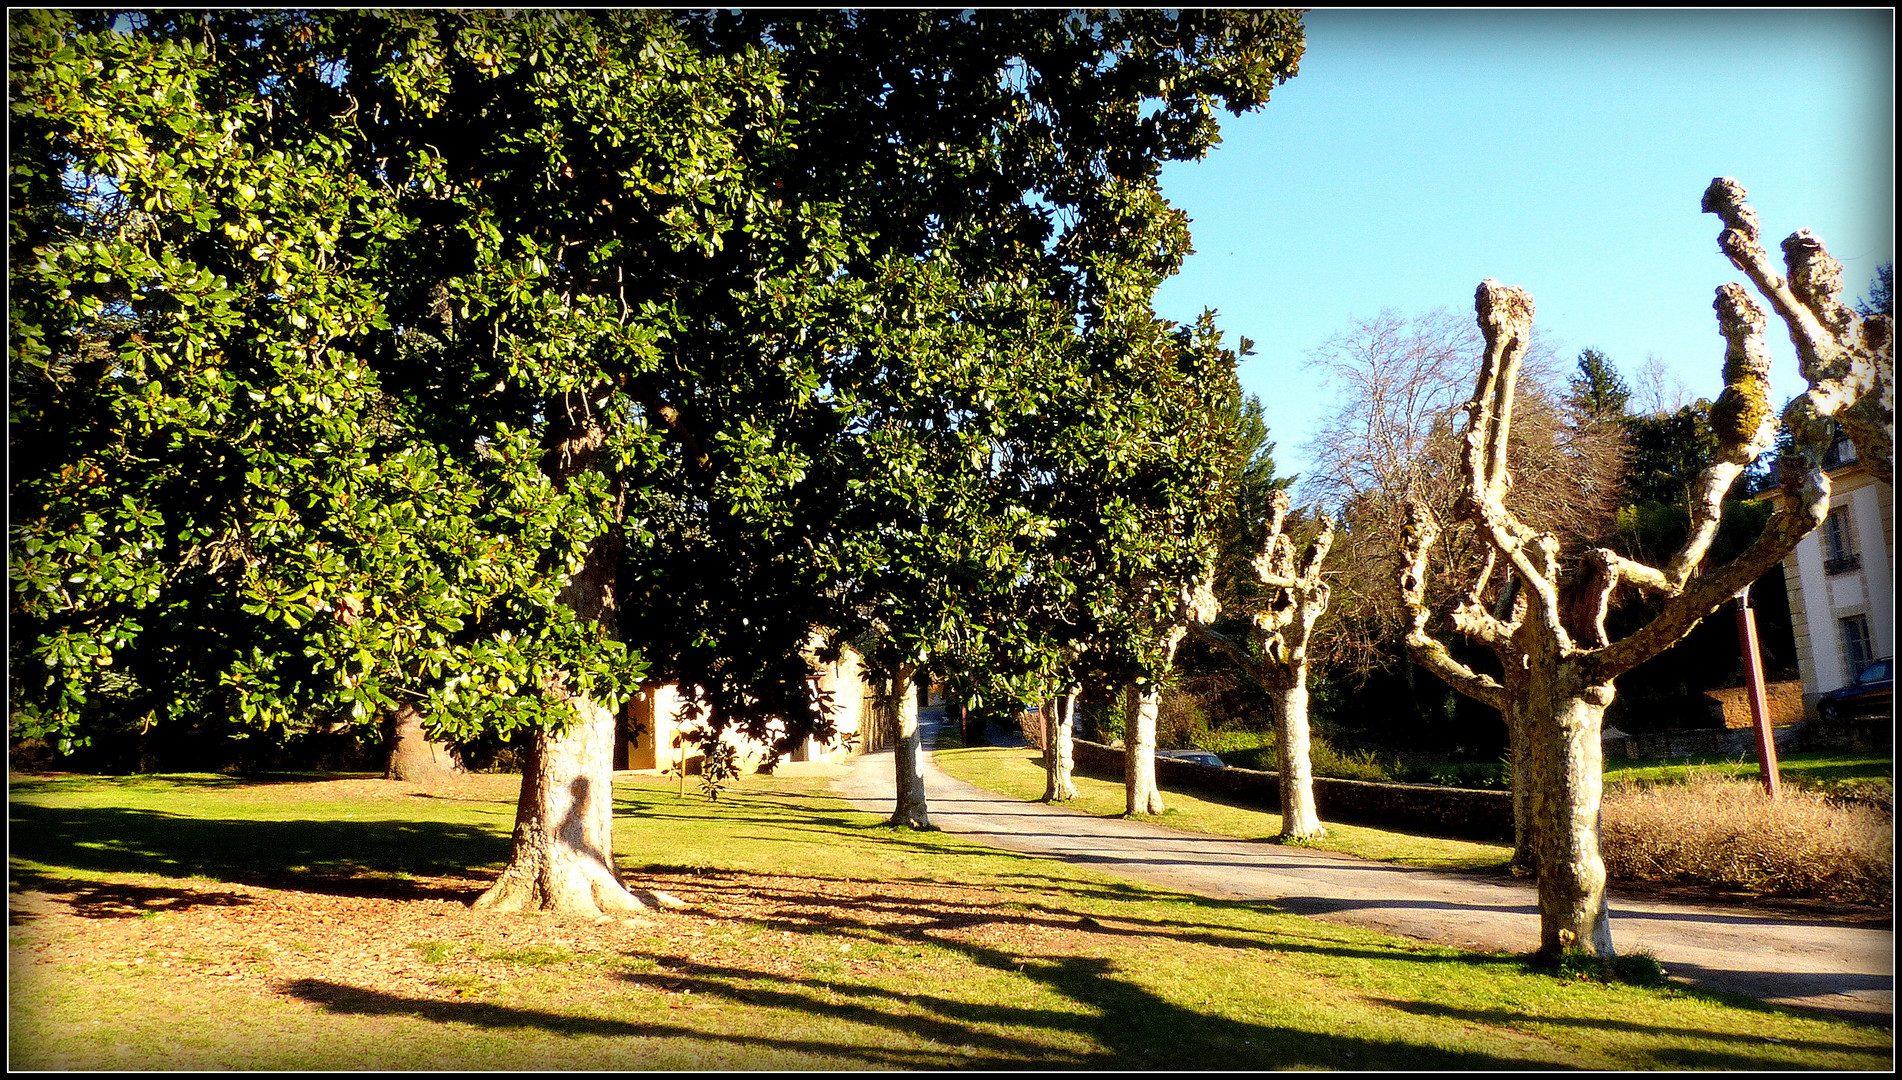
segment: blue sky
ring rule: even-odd
[[[1391,307],[1410,314],[1444,306],[1469,315],[1478,282],[1490,277],[1532,292],[1539,325],[1568,366],[1585,346],[1606,352],[1630,381],[1653,353],[1698,396],[1716,396],[1724,351],[1710,304],[1717,286],[1742,277],[1717,250],[1718,219],[1698,210],[1703,191],[1716,175],[1739,179],[1762,220],[1769,250],[1797,228],[1811,228],[1845,266],[1846,292],[1860,298],[1879,264],[1893,261],[1893,19],[1889,9],[1725,11],[1322,11],[1309,14],[1302,70],[1254,114],[1224,118],[1223,141],[1203,162],[1173,164],[1163,171],[1164,194],[1191,217],[1196,253],[1158,295],[1158,313],[1181,322],[1212,306],[1230,342],[1247,335],[1257,350],[1240,368],[1244,388],[1262,398],[1281,474],[1305,471],[1309,425],[1334,399],[1306,364],[1311,350],[1355,319]],[[1772,321],[1773,388],[1779,400],[1802,389],[1786,334]]]

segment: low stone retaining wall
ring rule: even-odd
[[[1704,728],[1639,734],[1613,734],[1603,740],[1604,751],[1606,758],[1642,758],[1705,755],[1728,755],[1755,754],[1756,738],[1754,729]],[[1803,747],[1803,724],[1771,728],[1778,752],[1792,752]]]
[[[1510,842],[1513,828],[1511,798],[1508,792],[1451,788],[1434,785],[1394,784],[1316,777],[1313,782],[1317,812],[1324,823],[1336,822],[1463,839]],[[1279,812],[1280,805],[1279,773],[1232,767],[1222,768],[1160,757],[1156,761],[1158,784],[1222,796]],[[1125,750],[1076,739],[1072,761],[1079,772],[1120,779],[1124,775]]]
[[[1607,758],[1639,758],[1705,755],[1755,755],[1755,729],[1704,728],[1639,734],[1612,733],[1603,742]],[[1771,728],[1779,754],[1814,749],[1840,749],[1871,750],[1893,745],[1893,723],[1886,718],[1865,718],[1834,721],[1811,720]]]

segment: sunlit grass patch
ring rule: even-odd
[[[1429,869],[1503,872],[1510,860],[1511,845],[1427,837],[1325,821],[1326,836],[1302,841],[1302,846]],[[1246,840],[1277,841],[1281,825],[1281,814],[1268,809],[1229,802],[1216,797],[1164,787],[1164,814],[1140,819],[1173,828]],[[980,747],[937,752],[933,759],[949,775],[984,788],[1024,800],[1040,799],[1044,789],[1044,776],[1038,750],[1021,748]],[[1128,804],[1122,780],[1076,775],[1077,797],[1063,805],[1082,813],[1106,816],[1123,816]]]
[[[691,909],[596,922],[554,915],[503,915],[470,909],[461,882],[420,871],[431,837],[483,831],[506,852],[507,804],[418,799],[405,826],[419,843],[356,859],[416,881],[292,875],[310,848],[333,844],[338,858],[376,834],[327,833],[334,820],[295,798],[242,812],[198,791],[188,811],[160,786],[116,790],[110,781],[15,799],[14,814],[83,840],[150,818],[175,827],[176,847],[155,830],[120,864],[98,865],[92,850],[38,843],[31,874],[16,868],[12,962],[12,1067],[75,1069],[576,1069],[689,1070],[1209,1069],[1888,1068],[1887,1031],[1680,989],[1554,979],[1507,955],[1470,953],[1299,918],[1258,904],[1187,897],[1059,862],[982,849],[951,835],[888,829],[814,780],[747,778],[714,802],[656,783],[617,783],[617,857],[631,882],[679,894]],[[280,863],[231,860],[239,884],[208,884],[149,868],[204,860],[202,828],[235,842],[252,828],[281,843]],[[171,907],[155,920],[85,914],[98,892],[157,891]],[[286,828],[301,816],[318,840]]]

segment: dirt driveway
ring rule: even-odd
[[[1476,950],[1524,952],[1536,944],[1539,930],[1534,892],[1527,882],[1402,867],[1326,852],[1197,834],[1008,798],[953,779],[935,767],[928,754],[924,772],[932,825],[992,846],[1082,864],[1163,887],[1212,898],[1263,900],[1290,912]],[[1709,906],[1629,898],[1614,888],[1611,905],[1614,937],[1621,949],[1652,951],[1671,977],[1695,985],[1746,994],[1778,1004],[1812,1008],[1860,1020],[1893,1024],[1893,926],[1833,922],[1748,906]],[[896,792],[891,753],[859,757],[833,785],[857,807],[889,816]],[[935,732],[936,715],[926,714],[927,736]]]

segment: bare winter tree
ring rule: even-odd
[[[1662,358],[1655,353],[1649,353],[1639,368],[1633,384],[1632,407],[1640,416],[1673,413],[1691,404],[1694,398],[1685,382],[1669,370]]]
[[[1389,309],[1330,338],[1311,358],[1335,388],[1340,407],[1320,421],[1307,450],[1315,465],[1298,486],[1306,502],[1334,510],[1343,536],[1329,567],[1337,629],[1312,644],[1327,666],[1363,670],[1401,642],[1406,628],[1394,591],[1408,499],[1419,499],[1437,513],[1448,513],[1460,494],[1458,421],[1465,408],[1483,341],[1473,324],[1443,309],[1409,318]],[[1524,360],[1517,420],[1522,438],[1510,448],[1520,511],[1526,519],[1561,536],[1588,542],[1608,534],[1614,520],[1627,448],[1617,431],[1575,423],[1567,409],[1558,357],[1535,336]],[[1480,545],[1465,543],[1440,557],[1476,569],[1486,557]]]
[[[1321,515],[1317,534],[1297,561],[1295,543],[1284,530],[1291,500],[1285,490],[1273,492],[1261,551],[1250,563],[1264,594],[1249,602],[1250,633],[1246,642],[1218,631],[1204,617],[1191,623],[1197,633],[1227,653],[1273,696],[1276,708],[1283,838],[1314,838],[1324,833],[1314,802],[1308,715],[1308,645],[1316,619],[1327,609],[1330,591],[1320,571],[1333,540],[1333,520]],[[1201,606],[1201,614],[1212,615],[1209,604]]]
[[[1821,466],[1832,416],[1859,436],[1858,451],[1887,460],[1892,444],[1892,342],[1888,319],[1859,316],[1840,302],[1840,268],[1806,230],[1784,242],[1788,279],[1769,270],[1757,236],[1757,221],[1736,182],[1720,178],[1705,192],[1704,209],[1725,221],[1721,246],[1778,310],[1796,343],[1809,389],[1786,407],[1782,421],[1793,437],[1779,477],[1784,499],[1755,542],[1728,565],[1705,566],[1726,493],[1736,477],[1772,444],[1778,423],[1767,401],[1769,357],[1763,338],[1767,317],[1739,284],[1723,285],[1714,305],[1727,347],[1724,390],[1711,412],[1720,452],[1693,489],[1690,536],[1663,567],[1644,566],[1602,547],[1586,552],[1565,574],[1560,540],[1506,507],[1514,487],[1508,454],[1518,382],[1530,336],[1534,304],[1525,292],[1488,280],[1477,290],[1476,307],[1485,347],[1462,448],[1461,487],[1450,521],[1489,549],[1481,568],[1445,604],[1429,602],[1430,560],[1442,533],[1439,517],[1420,499],[1409,500],[1401,584],[1412,656],[1459,691],[1515,716],[1526,740],[1541,919],[1540,954],[1554,955],[1574,944],[1603,959],[1614,955],[1597,836],[1602,787],[1601,728],[1617,677],[1681,639],[1701,620],[1786,556],[1827,511],[1830,484]],[[1610,641],[1604,618],[1619,589],[1632,588],[1661,598],[1654,618],[1623,639]],[[1487,647],[1499,660],[1498,675],[1480,673],[1456,659],[1437,635],[1450,630]]]
[[[1314,662],[1351,678],[1405,656],[1408,625],[1397,588],[1409,501],[1421,502],[1439,519],[1448,518],[1461,494],[1459,415],[1464,411],[1483,339],[1473,324],[1441,310],[1409,318],[1390,310],[1358,322],[1323,345],[1312,358],[1336,387],[1342,407],[1320,421],[1308,457],[1319,464],[1300,485],[1305,498],[1338,512],[1341,535],[1329,567],[1331,630],[1307,644]],[[1581,547],[1610,534],[1628,449],[1621,433],[1607,425],[1578,423],[1568,410],[1557,356],[1535,337],[1526,343],[1515,420],[1522,437],[1509,448],[1516,506],[1525,521]],[[1526,769],[1514,708],[1482,698],[1499,709],[1507,728],[1513,775],[1516,869],[1525,874],[1534,867]],[[1488,548],[1470,533],[1447,536],[1436,555],[1447,576],[1476,575],[1488,560]]]

